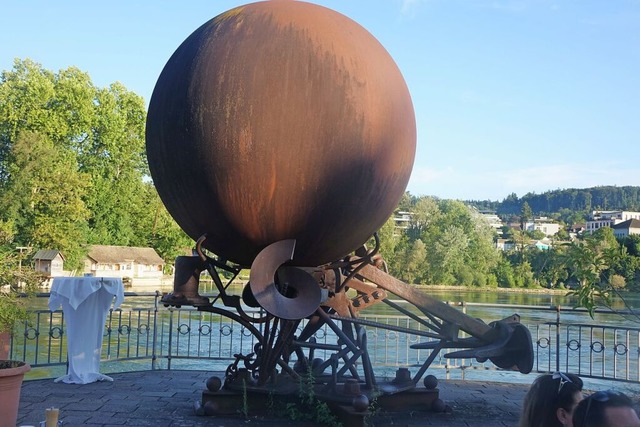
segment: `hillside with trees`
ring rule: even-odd
[[[568,189],[548,191],[541,194],[528,193],[519,198],[514,192],[507,196],[502,202],[492,201],[467,201],[465,202],[484,210],[491,210],[502,216],[519,215],[525,202],[527,203],[535,215],[552,216],[568,212],[581,214],[583,216],[594,210],[617,210],[640,211],[640,186],[599,186],[590,188],[578,189]]]
[[[597,304],[606,304],[607,297],[624,290],[640,291],[640,234],[617,239],[609,227],[601,228],[591,235],[581,235],[571,240],[563,227],[554,239],[554,243],[546,250],[531,244],[539,237],[533,232],[525,231],[519,226],[509,229],[507,237],[516,244],[510,249],[502,251],[495,248],[496,232],[476,209],[461,201],[443,200],[431,197],[413,197],[407,193],[400,204],[399,210],[413,213],[401,229],[392,217],[380,231],[381,252],[386,261],[391,274],[409,283],[479,287],[566,289],[576,294],[582,306],[592,309]],[[517,217],[521,222],[533,218],[533,210],[525,200]]]

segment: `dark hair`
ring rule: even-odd
[[[582,400],[577,407],[573,416],[573,423],[574,427],[607,427],[605,416],[605,409],[609,407],[629,407],[633,408],[633,403],[630,398],[623,393],[609,390],[594,393]]]
[[[557,416],[557,409],[562,408],[570,412],[575,402],[575,394],[583,389],[583,382],[577,375],[557,372],[553,374],[545,374],[540,376],[533,382],[524,399],[523,405],[523,409],[519,425],[521,427],[563,427]]]

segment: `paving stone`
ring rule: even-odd
[[[206,380],[213,375],[222,376],[222,374],[202,371],[157,371],[109,374],[114,380],[81,385],[54,383],[51,379],[27,381],[23,384],[18,423],[35,425],[44,418],[44,408],[55,406],[61,408],[61,418],[67,426],[93,425],[105,427],[127,426],[139,426],[196,427],[200,426],[241,427],[251,424],[263,427],[312,426],[317,425],[309,421],[296,421],[274,417],[254,417],[247,419],[241,416],[201,417],[195,415],[194,403],[202,398]],[[400,413],[377,412],[367,420],[367,425],[375,427],[393,425],[397,426],[510,427],[517,426],[521,403],[529,385],[452,380],[441,380],[439,385],[440,397],[449,407],[450,411],[443,413],[408,411]]]

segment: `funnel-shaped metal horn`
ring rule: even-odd
[[[173,292],[166,295],[161,300],[164,304],[176,306],[187,305],[200,306],[209,304],[209,299],[198,294],[200,273],[206,269],[204,262],[198,256],[177,256],[175,263],[174,286]]]
[[[282,265],[292,259],[295,248],[295,240],[290,239],[276,242],[269,245],[260,252],[252,263],[249,282],[251,291],[257,302],[268,312],[277,317],[290,320],[301,319],[310,315],[317,309],[321,301],[321,291],[318,284],[312,275],[301,269]]]

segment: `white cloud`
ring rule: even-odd
[[[421,6],[423,4],[427,3],[428,0],[401,0],[400,13],[402,17],[411,19],[415,17],[417,11]]]

